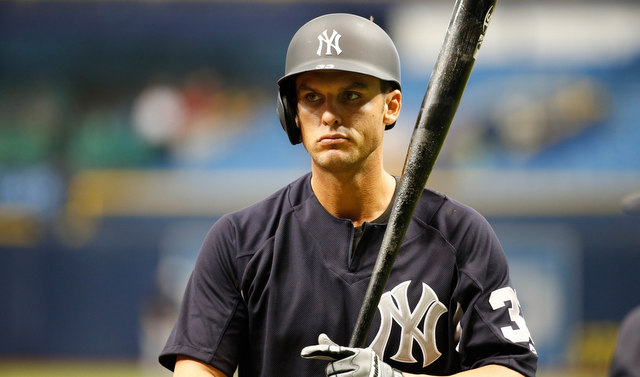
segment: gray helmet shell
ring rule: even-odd
[[[301,73],[316,70],[341,70],[369,75],[391,83],[393,87],[399,89],[401,76],[399,55],[393,42],[386,32],[372,21],[356,15],[341,13],[319,16],[306,23],[295,33],[288,47],[285,68],[285,75],[278,80],[279,91],[278,100],[278,114],[283,128],[288,135],[291,143],[295,145],[301,141],[301,135],[295,123],[296,100],[294,82],[295,76]],[[393,128],[394,123],[386,128]]]

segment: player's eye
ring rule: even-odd
[[[353,91],[345,91],[343,94],[343,98],[348,101],[353,101],[358,99],[362,97],[361,96],[360,93]]]
[[[307,102],[316,102],[320,100],[321,98],[320,96],[315,93],[311,92],[304,94],[303,97]]]

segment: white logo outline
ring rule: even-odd
[[[442,315],[448,311],[445,305],[441,303],[433,289],[426,284],[422,282],[422,293],[419,301],[413,310],[409,307],[407,292],[411,280],[402,283],[382,295],[378,307],[381,317],[381,323],[377,334],[370,346],[382,357],[389,339],[394,320],[402,329],[398,351],[390,359],[405,363],[418,363],[412,354],[414,340],[419,346],[423,356],[423,368],[436,361],[442,354],[437,348],[435,331],[437,322]],[[418,327],[424,318],[422,332]]]
[[[325,55],[332,55],[332,47],[335,51],[336,55],[340,55],[342,51],[339,44],[340,38],[343,36],[334,29],[330,37],[328,34],[328,30],[326,28],[322,33],[318,35],[319,44],[316,53],[318,56],[322,56],[323,45],[326,45]]]

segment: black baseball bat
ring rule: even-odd
[[[457,0],[447,30],[446,36],[435,64],[421,105],[408,150],[396,200],[393,205],[389,221],[364,299],[349,343],[349,347],[363,347],[394,262],[416,206],[442,146],[461,99],[483,38],[497,0]]]

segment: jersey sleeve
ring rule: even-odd
[[[188,282],[176,323],[159,358],[160,363],[172,371],[178,355],[183,355],[211,365],[231,376],[234,372],[238,361],[237,349],[241,346],[246,326],[246,310],[240,293],[236,253],[235,230],[233,225],[224,217],[217,221],[207,235],[196,260],[196,264]]]
[[[466,217],[458,223],[461,228],[455,233],[460,234],[456,251],[456,258],[459,276],[455,294],[463,314],[460,321],[461,331],[457,349],[460,355],[463,369],[471,369],[490,364],[496,364],[508,367],[528,376],[534,376],[536,372],[537,355],[518,300],[510,279],[506,257],[496,235],[486,219],[470,208]]]

